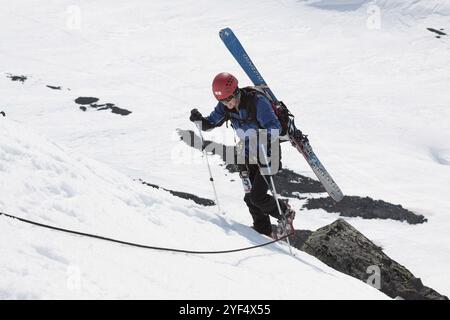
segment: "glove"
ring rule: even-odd
[[[202,114],[196,109],[192,109],[191,112],[191,114],[189,119],[193,122],[197,121],[201,121],[203,118]]]

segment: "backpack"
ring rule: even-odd
[[[263,86],[248,86],[241,89],[244,94],[241,98],[241,104],[247,109],[248,115],[246,122],[257,122],[256,112],[257,113],[255,104],[250,101],[250,99],[253,99],[256,94],[260,94],[266,97],[270,102],[273,110],[279,121],[281,125],[281,136],[288,134],[290,116],[293,116],[282,101],[275,102],[270,95],[266,93]],[[228,122],[231,118],[230,111],[226,110],[225,121]]]

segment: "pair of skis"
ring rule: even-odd
[[[319,180],[320,181],[331,198],[338,202],[342,200],[344,196],[338,185],[335,182],[320,161],[312,149],[308,139],[295,125],[293,116],[289,116],[288,135],[291,143],[304,157]],[[255,86],[261,87],[273,102],[285,108],[284,104],[280,101],[278,101],[274,94],[268,86],[256,67],[251,60],[238,39],[230,28],[221,29],[219,34],[222,41],[239,64],[251,80]]]

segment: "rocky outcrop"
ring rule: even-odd
[[[314,232],[307,230],[296,230],[295,235],[289,238],[291,245],[316,257],[334,269],[378,287],[380,291],[393,298],[439,300],[448,298],[427,287],[407,269],[384,254],[380,248],[374,244],[344,220],[340,219],[331,224]],[[330,212],[338,212],[344,216],[356,216],[368,219],[393,219],[407,222],[413,224],[427,222],[423,216],[414,214],[401,206],[392,204],[379,200],[374,200],[368,197],[346,196],[341,202],[336,203],[330,198],[311,198],[311,193],[324,193],[325,191],[318,181],[305,177],[287,169],[283,168],[276,176],[277,191],[285,197],[308,198],[305,208],[310,209],[320,208]],[[178,133],[182,141],[201,152],[203,147],[210,152],[207,153],[221,155],[227,170],[231,172],[237,172],[237,166],[233,164],[233,147],[206,140],[202,146],[200,139],[193,131],[179,129]],[[231,159],[226,159],[227,154]]]
[[[337,203],[329,197],[323,198],[308,199],[304,207],[308,209],[323,209],[329,212],[334,212],[338,213],[342,216],[349,217],[361,217],[365,219],[391,219],[399,221],[405,221],[411,224],[418,224],[427,222],[427,219],[422,215],[418,215],[404,208],[400,205],[396,205],[380,200],[375,200],[369,197],[345,196],[341,201]]]
[[[296,247],[314,256],[332,268],[368,283],[376,287],[391,298],[402,298],[408,300],[448,300],[448,298],[440,294],[434,290],[423,285],[420,279],[415,277],[410,271],[383,253],[382,249],[376,245],[348,223],[341,218],[329,225],[312,232],[308,236],[308,231],[297,231],[296,235],[291,243]]]

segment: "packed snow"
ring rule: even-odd
[[[141,184],[136,179],[214,199],[204,156],[178,140],[176,129],[196,129],[188,120],[190,108],[197,107],[205,115],[216,105],[210,87],[214,75],[225,70],[238,76],[242,87],[251,83],[220,41],[218,30],[231,26],[277,96],[281,98],[296,116],[296,124],[309,136],[313,148],[346,195],[368,196],[398,204],[428,218],[428,223],[414,226],[394,221],[344,218],[429,286],[443,294],[450,295],[450,203],[450,145],[449,36],[438,37],[426,28],[450,32],[450,4],[443,1],[348,1],[344,7],[336,1],[296,1],[292,0],[210,1],[53,1],[42,3],[24,0],[9,3],[0,10],[0,110],[7,114],[0,119],[0,211],[56,226],[144,244],[195,250],[224,250],[264,243],[268,239],[250,230],[251,218],[242,199],[244,194],[238,175],[227,173],[218,157],[209,158],[224,215],[214,207],[203,207]],[[286,246],[277,244],[254,250],[224,255],[200,256],[150,251],[40,229],[2,216],[0,220],[0,298],[150,298],[291,299],[340,298],[383,299],[384,295],[364,283],[333,270],[311,256],[297,251],[292,258]],[[321,210],[301,211],[296,217],[295,228],[315,230],[334,221],[338,217]],[[79,97],[95,97],[133,112],[126,116],[89,108],[83,112],[74,100]],[[304,175],[315,177],[296,149],[283,145],[283,165]],[[224,127],[205,134],[206,139],[233,144],[232,131]],[[7,74],[27,76],[25,82],[13,81]],[[300,210],[303,200],[292,200],[293,206]],[[59,91],[46,86],[62,87]]]
[[[211,256],[200,256],[178,253],[151,251],[59,233],[2,217],[0,223],[1,259],[0,298],[150,298],[154,299],[173,298],[300,298],[384,298],[377,290],[355,279],[337,272],[304,253],[297,252],[294,258],[284,245],[273,245],[251,251]],[[2,133],[0,142],[2,210],[11,214],[55,226],[64,226],[80,231],[163,247],[192,250],[215,250],[245,247],[269,241],[245,226],[185,200],[175,198],[166,192],[147,187],[93,160],[88,159],[41,137],[37,133],[6,119],[2,119]],[[274,284],[280,288],[274,291]]]

